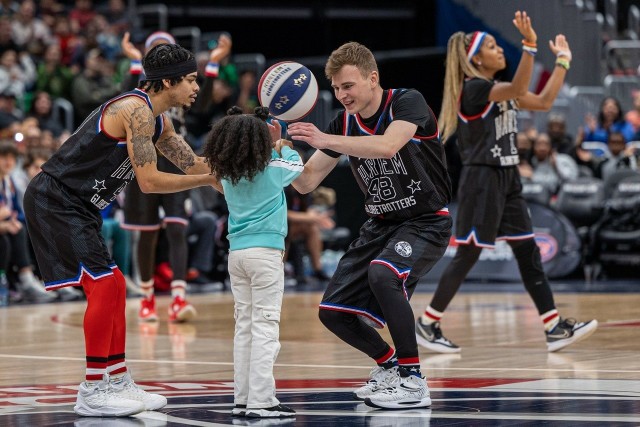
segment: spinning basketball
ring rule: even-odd
[[[314,75],[308,68],[298,63],[286,61],[275,64],[265,71],[260,80],[258,87],[258,97],[261,105],[268,108],[271,115],[281,120],[289,122],[300,120],[313,110],[318,96],[318,86]]]

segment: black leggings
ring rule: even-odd
[[[516,258],[521,276],[527,291],[536,305],[539,315],[555,309],[554,298],[541,262],[540,252],[535,240],[532,238],[524,240],[508,241]],[[455,256],[442,275],[435,293],[430,304],[432,308],[443,313],[457,292],[468,273],[477,261],[483,248],[472,245],[460,245]]]
[[[186,236],[186,225],[175,223],[168,223],[166,226],[166,232],[169,245],[169,263],[173,272],[173,280],[185,280],[186,276],[188,252]],[[142,281],[147,281],[152,279],[155,268],[156,250],[159,232],[157,231],[141,231],[138,246],[138,261],[140,273],[140,277]]]
[[[418,357],[418,352],[415,334],[415,326],[413,312],[405,294],[402,280],[392,271],[388,267],[378,264],[370,264],[368,273],[370,288],[381,309],[393,340],[398,358],[411,358]],[[321,322],[332,332],[347,343],[371,357],[376,359],[385,354],[389,347],[376,330],[362,321],[359,316],[349,313],[320,309],[319,316]]]

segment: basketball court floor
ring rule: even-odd
[[[169,404],[160,411],[142,413],[130,418],[85,418],[74,415],[73,408],[78,385],[84,374],[84,352],[82,326],[85,302],[17,306],[0,309],[0,426],[261,426],[640,426],[640,284],[636,279],[585,287],[583,283],[553,283],[558,307],[563,316],[599,320],[600,328],[587,340],[550,355],[546,350],[542,326],[533,305],[519,284],[465,283],[444,316],[443,327],[446,336],[462,347],[462,352],[453,356],[420,351],[421,363],[429,383],[433,405],[428,409],[394,411],[376,410],[352,399],[351,391],[368,377],[371,361],[330,334],[317,320],[317,306],[322,295],[318,288],[286,289],[281,322],[281,350],[275,366],[279,400],[297,410],[295,419],[253,421],[229,415],[233,404],[233,300],[230,292],[195,294],[189,298],[200,314],[192,323],[170,324],[165,320],[169,296],[158,298],[160,321],[156,324],[140,324],[136,318],[138,299],[128,299],[127,361],[135,379],[144,389],[165,395]],[[423,284],[411,301],[417,315],[432,297],[433,284]]]

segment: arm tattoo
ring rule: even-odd
[[[195,165],[195,155],[184,139],[176,134],[172,134],[167,137],[160,140],[157,145],[160,151],[173,163],[184,172]]]
[[[131,135],[131,140],[133,147],[133,158],[135,165],[141,167],[148,163],[152,164],[157,162],[157,157],[154,144],[152,142],[153,135],[155,131],[155,120],[147,106],[138,106],[132,111],[130,122]]]

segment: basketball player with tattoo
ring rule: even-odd
[[[360,229],[360,234],[342,257],[320,303],[319,318],[326,327],[345,342],[366,354],[377,363],[368,382],[353,394],[370,406],[390,409],[429,406],[431,401],[426,381],[421,372],[412,310],[409,301],[420,277],[427,273],[443,255],[449,240],[452,225],[447,206],[451,197],[451,185],[447,171],[443,145],[440,141],[436,118],[421,94],[413,89],[383,89],[379,83],[379,74],[375,58],[369,49],[359,43],[351,42],[340,47],[331,54],[325,67],[325,74],[330,81],[336,97],[344,107],[323,133],[310,123],[292,123],[287,132],[294,139],[303,141],[318,149],[308,161],[302,174],[293,184],[298,191],[307,193],[315,188],[337,164],[342,153],[348,155],[354,176],[365,195],[365,210],[370,217]],[[385,342],[375,328],[381,328],[387,323],[396,350]]]
[[[82,416],[128,416],[142,411],[162,408],[168,402],[163,396],[145,392],[133,381],[125,363],[125,300],[126,292],[124,276],[115,264],[101,234],[101,210],[111,203],[135,176],[143,193],[168,193],[209,185],[222,189],[202,157],[197,157],[181,136],[176,133],[171,122],[163,113],[173,107],[189,107],[195,100],[199,90],[196,80],[196,61],[192,53],[176,44],[163,44],[151,49],[141,61],[147,76],[137,89],[122,94],[106,102],[91,113],[56,153],[42,167],[42,171],[29,184],[24,199],[24,207],[29,231],[46,288],[52,290],[67,286],[81,285],[87,297],[87,306],[83,322],[86,356],[86,379],[79,387],[75,411]],[[166,173],[158,171],[156,148],[187,175]]]

